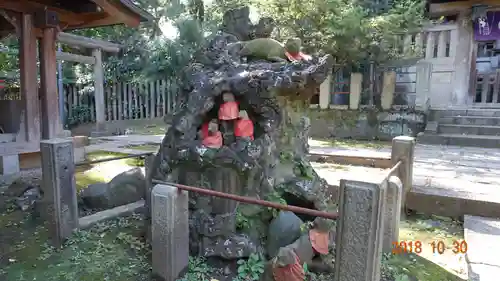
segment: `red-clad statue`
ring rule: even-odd
[[[253,122],[249,119],[247,112],[245,110],[241,110],[240,112],[239,110],[239,119],[235,121],[235,125],[234,134],[237,139],[245,139],[254,140],[254,126]]]
[[[203,138],[202,144],[207,147],[210,148],[218,148],[222,147],[223,141],[221,132],[219,131],[217,121],[214,119],[208,123],[208,131],[207,135]],[[203,133],[203,127],[202,129],[202,135]]]
[[[234,122],[238,117],[239,112],[239,108],[238,104],[235,100],[234,95],[230,92],[226,91],[222,93],[223,102],[220,106],[218,113],[218,117],[220,121],[222,134],[224,139],[224,144],[227,145],[234,142]]]

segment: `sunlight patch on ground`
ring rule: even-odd
[[[349,148],[364,148],[381,149],[385,147],[390,147],[392,142],[382,141],[367,141],[349,140],[331,139],[313,138],[309,138],[308,142],[310,146],[323,147]]]
[[[86,187],[90,184],[108,182],[117,175],[138,166],[140,167],[144,166],[143,160],[135,158],[131,158],[129,159],[125,159],[117,160],[79,167],[76,169],[75,178],[77,189],[80,190]],[[87,161],[92,161],[121,156],[125,156],[126,154],[115,153],[103,151],[97,151],[86,155]]]
[[[414,243],[418,240],[422,245],[422,252],[418,255],[428,260],[463,278],[467,278],[467,264],[465,258],[465,254],[453,252],[455,243],[463,241],[463,226],[458,222],[446,217],[433,216],[413,216],[400,223],[400,241],[411,241]],[[445,247],[444,251],[441,255],[437,250],[435,252],[432,244],[437,245],[441,240]]]

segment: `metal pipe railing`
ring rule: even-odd
[[[155,153],[150,152],[146,152],[148,153],[136,154],[128,155],[102,159],[90,161],[86,161],[78,163],[75,164],[75,166],[93,165],[94,164],[112,161],[126,159],[140,157],[148,156],[153,154]]]
[[[161,184],[174,186],[181,190],[203,194],[205,195],[223,198],[245,203],[269,207],[286,211],[290,211],[303,214],[336,220],[339,216],[338,212],[332,213],[310,209],[294,206],[285,205],[263,200],[231,194],[221,192],[207,189],[183,185],[179,184],[156,180],[152,179],[152,184]]]
[[[393,174],[395,174],[402,164],[403,163],[402,160],[399,160],[388,172],[386,178],[386,179],[390,178]]]

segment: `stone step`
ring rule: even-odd
[[[500,126],[478,125],[468,125],[446,124],[439,124],[438,131],[440,133],[446,134],[479,135],[500,136]]]
[[[500,136],[478,135],[472,135],[450,134],[438,134],[434,135],[430,134],[425,134],[418,138],[418,142],[426,144],[448,145],[461,146],[467,146],[489,148],[500,148]]]
[[[469,281],[492,281],[499,280],[500,272],[500,220],[475,216],[464,216],[464,240],[467,244],[466,260],[468,264],[468,269]]]
[[[500,126],[500,117],[493,117],[473,116],[452,116],[448,117],[444,117],[439,119],[439,124],[445,124],[466,125],[479,125],[496,126]]]
[[[434,110],[431,114],[435,119],[444,118],[442,117],[463,116],[471,116],[494,117],[500,117],[500,108],[469,108],[467,109],[456,109],[438,110]]]

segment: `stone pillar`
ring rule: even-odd
[[[404,216],[405,212],[406,200],[408,193],[412,187],[413,175],[414,149],[415,151],[415,138],[406,136],[399,136],[394,138],[392,142],[392,146],[391,157],[392,165],[395,165],[398,161],[402,160],[403,162],[397,172],[397,175],[401,180],[403,188],[401,204],[402,209],[401,212],[401,216]]]
[[[40,138],[40,101],[38,93],[37,64],[37,41],[33,21],[33,16],[30,14],[22,14],[21,19],[20,49],[19,56],[19,65],[21,72],[20,83],[21,81],[21,101],[23,104],[23,111],[21,114],[21,125],[19,129],[18,137],[17,141],[39,142]]]
[[[427,62],[418,62],[416,65],[416,90],[415,105],[416,109],[424,111],[428,111],[429,108],[432,102],[430,94],[431,86],[432,64]]]
[[[349,108],[353,110],[357,110],[359,108],[360,98],[361,100],[362,84],[362,78],[363,78],[361,73],[352,73],[350,79],[350,89],[349,104]]]
[[[59,101],[57,85],[57,74],[56,51],[56,39],[57,33],[55,28],[45,28],[43,31],[43,37],[39,45],[40,61],[40,81],[42,116],[42,139],[48,139],[55,138],[61,134],[63,130],[62,121],[58,110],[59,106]]]
[[[19,156],[18,154],[15,154],[11,155],[6,155],[0,156],[0,175],[11,175],[16,174],[20,172],[19,160]]]
[[[340,216],[337,222],[335,263],[335,276],[334,280],[351,281],[379,281],[382,253],[382,241],[385,205],[385,196],[387,181],[380,184],[368,182],[341,180],[339,192],[339,212]]]
[[[180,273],[188,266],[189,256],[189,231],[188,192],[178,190],[176,187],[168,185],[156,185],[153,189],[151,199],[152,239],[152,270],[154,275],[161,278],[162,281],[174,281],[178,278]]]
[[[331,89],[331,83],[332,75],[330,74],[320,86],[319,101],[319,106],[321,109],[325,109],[329,108],[330,103]]]
[[[93,57],[95,58],[95,62],[93,66],[94,74],[95,99],[96,121],[96,131],[101,132],[105,130],[105,110],[104,87],[104,75],[102,63],[102,53],[101,49],[94,49],[92,52]]]
[[[44,212],[48,221],[49,233],[51,239],[56,246],[60,246],[72,233],[72,231],[78,227],[78,217],[76,187],[74,177],[75,169],[73,151],[73,143],[71,139],[51,139],[40,142],[40,146],[42,161],[42,190],[44,193],[41,206],[44,208]]]
[[[212,189],[221,192],[240,195],[242,186],[240,182],[239,175],[235,170],[228,168],[220,168],[212,170],[211,182],[212,184]],[[216,197],[212,197],[212,212],[215,214],[223,214],[234,213],[236,209],[237,205],[237,201],[221,198]]]
[[[452,97],[448,105],[464,105],[468,104],[470,94],[476,95],[471,91],[470,93],[470,83],[475,83],[475,77],[471,77],[471,65],[474,49],[472,46],[474,44],[472,24],[469,18],[469,11],[463,11],[458,15],[457,22],[457,29],[450,32],[450,57],[453,58],[453,75],[451,87],[452,91]]]
[[[398,177],[391,176],[388,181],[387,191],[386,198],[386,204],[384,218],[384,225],[383,248],[384,253],[390,253],[393,247],[392,244],[393,242],[398,241],[399,235],[399,226],[401,215],[402,182]]]
[[[383,83],[381,97],[381,105],[382,109],[387,110],[391,109],[393,102],[395,90],[396,80],[396,72],[394,71],[388,71],[383,73]]]

